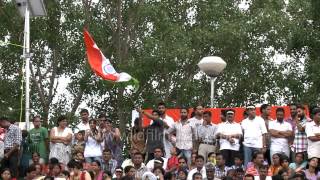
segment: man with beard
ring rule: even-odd
[[[198,135],[198,126],[203,124],[203,115],[204,109],[202,105],[199,105],[193,108],[193,112],[190,119],[188,120],[193,128],[195,129],[193,139],[194,139],[193,144],[193,148],[195,151],[198,150],[199,146]]]
[[[270,160],[274,153],[283,153],[287,155],[289,157],[290,154],[289,149],[288,139],[292,136],[292,129],[291,125],[287,122],[284,121],[284,109],[282,108],[277,108],[276,111],[276,115],[277,119],[275,121],[271,121],[269,124],[269,131],[271,136],[270,155]]]
[[[269,123],[274,120],[273,119],[272,120],[270,116],[271,110],[271,106],[268,104],[262,104],[260,108],[261,118],[265,121],[265,125],[268,132],[266,134],[266,151],[265,156],[268,161],[269,165],[271,162],[271,160],[269,154],[270,156],[270,147],[271,137],[269,131]]]
[[[307,152],[307,136],[305,132],[306,123],[311,121],[310,119],[306,117],[305,113],[305,109],[303,105],[297,105],[297,118],[295,118],[295,124],[294,139],[292,147],[293,152],[293,156],[296,153],[300,152],[304,153],[304,158],[306,158],[308,157]]]
[[[189,121],[188,120],[188,109],[186,108],[181,108],[180,113],[180,121],[176,122],[173,126],[173,127],[168,130],[168,132],[169,134],[174,133],[176,134],[176,146],[181,152],[180,156],[181,155],[187,158],[189,164],[190,163],[191,163],[192,144],[193,140],[193,129]]]
[[[249,174],[255,176],[260,176],[260,175],[259,169],[263,166],[264,166],[264,156],[262,152],[256,151],[258,152],[254,152],[253,157],[253,165],[247,168],[246,173],[247,174]],[[272,174],[270,170],[269,169],[267,175],[270,176],[272,176]]]
[[[168,132],[168,129],[173,127],[174,122],[173,118],[167,115],[166,112],[166,106],[164,102],[160,102],[159,104],[158,102],[158,110],[160,117],[160,119],[168,126],[164,126],[164,137],[163,141],[165,154],[165,157],[168,158],[170,157],[170,150],[173,146],[171,142],[173,141],[170,139],[174,139],[176,138],[172,135],[170,136]]]

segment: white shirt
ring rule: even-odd
[[[312,141],[308,139],[308,150],[307,148],[308,158],[310,158],[315,157],[320,158],[320,141]],[[312,136],[317,136],[314,134],[319,133],[320,133],[320,126],[317,126],[314,121],[310,122],[307,122],[305,131],[306,133],[308,138]]]
[[[280,138],[272,137],[271,135],[271,145],[270,149],[272,149],[274,151],[282,151],[284,147],[285,148],[288,148],[289,146],[288,142],[288,138]],[[292,131],[292,126],[288,122],[284,121],[281,123],[277,120],[272,120],[274,121],[269,121],[269,129],[280,131]]]
[[[231,123],[227,121],[219,124],[218,127],[217,134],[229,135],[233,135],[238,134],[242,135],[242,131],[241,126],[240,124],[233,122]],[[239,151],[240,146],[239,141],[239,139],[235,138],[233,138],[233,139],[235,143],[233,144],[231,144],[228,140],[220,138],[219,143],[220,141],[220,150],[228,149],[229,150]]]
[[[102,156],[102,148],[101,143],[98,142],[90,136],[88,136],[88,138],[86,142],[84,151],[84,155],[85,159],[87,157],[97,157]]]
[[[195,117],[188,119],[189,123],[190,121],[191,126],[195,127],[203,124],[203,119],[200,119],[200,120]]]
[[[79,133],[77,132],[84,130],[85,131],[90,129],[89,122],[88,122],[85,124],[81,121],[76,127],[74,131],[75,133]]]
[[[174,122],[173,118],[167,115],[165,115],[165,118],[161,119],[165,122],[166,122],[169,127],[169,128],[164,128],[164,134],[163,138],[164,146],[165,153],[165,157],[168,158],[172,155],[170,155],[170,150],[173,146],[171,142],[167,139],[166,138],[166,134],[169,134],[168,131],[170,127],[171,128],[172,128],[175,122]],[[169,138],[175,139],[175,137],[174,136],[170,137],[169,135]]]
[[[176,147],[178,147],[180,149],[187,150],[191,150],[193,145],[192,141],[193,139],[193,129],[189,121],[188,120],[184,123],[186,124],[182,124],[181,120],[175,123],[174,123],[173,127],[168,130],[169,133],[176,132]]]
[[[262,148],[263,146],[263,134],[267,133],[267,130],[265,125],[265,121],[260,117],[256,116],[253,120],[251,120],[248,118],[244,119],[241,124],[244,134],[244,140],[243,144],[248,147],[258,148]]]
[[[187,179],[188,180],[192,180],[193,175],[198,172],[201,173],[202,175],[202,179],[206,179],[207,178],[206,174],[206,170],[204,166],[200,171],[201,172],[199,172],[197,168],[192,169],[188,174]]]
[[[149,161],[146,166],[147,166],[148,170],[151,171],[153,170],[154,166],[154,159],[153,159]],[[163,157],[162,158],[164,162],[162,167],[163,169],[167,169],[167,165],[168,159]]]

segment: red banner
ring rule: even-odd
[[[220,115],[222,110],[227,109],[233,109],[235,112],[235,121],[237,122],[241,122],[243,119],[243,114],[245,110],[245,108],[238,107],[236,108],[212,108],[204,109],[211,111],[212,115],[212,122],[215,124],[217,124],[221,122]],[[276,119],[276,109],[280,107],[284,108],[285,112],[285,118],[291,117],[290,116],[290,110],[289,106],[272,106],[271,108],[271,112],[270,116],[272,119]],[[180,119],[180,109],[167,109],[166,112],[166,114],[170,116],[176,121]],[[146,126],[150,124],[150,119],[144,116],[143,119],[143,125]],[[262,113],[260,113],[260,108],[256,108],[256,113],[258,116]],[[189,118],[193,110],[191,107],[189,110]],[[146,111],[150,113],[152,112],[151,108],[144,111]],[[306,107],[306,113],[308,116],[308,110]]]

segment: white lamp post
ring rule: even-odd
[[[25,17],[24,32],[24,40],[23,57],[25,60],[25,82],[26,80],[25,89],[25,115],[26,129],[29,130],[30,124],[29,120],[30,116],[30,56],[30,15],[31,17],[42,16],[46,16],[46,12],[43,0],[15,0],[16,4],[21,16]]]
[[[198,64],[199,67],[201,71],[205,72],[211,79],[211,106],[213,109],[214,105],[214,91],[215,81],[217,77],[225,68],[227,64],[226,63],[222,58],[215,56],[209,56],[201,59],[201,60]]]

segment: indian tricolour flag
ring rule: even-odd
[[[99,76],[105,80],[107,80],[115,82],[125,82],[132,81],[135,87],[136,84],[137,86],[138,81],[130,76],[129,74],[124,72],[120,73],[117,72],[114,68],[110,62],[110,60],[104,56],[104,55],[98,47],[89,33],[85,28],[84,31],[84,39],[86,48],[86,52],[88,59],[89,65],[90,63],[91,68],[95,73],[95,74]]]

